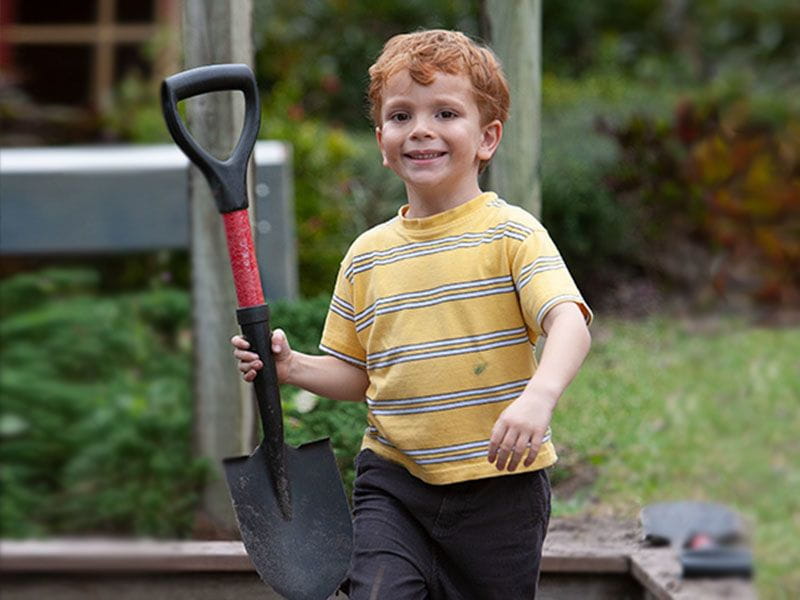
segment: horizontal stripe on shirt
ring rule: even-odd
[[[319,348],[325,352],[342,360],[362,368],[366,368],[366,363],[362,360],[358,358],[335,350],[323,344],[319,344]]]
[[[503,276],[489,279],[454,283],[440,286],[434,288],[380,298],[367,308],[358,314],[354,316],[357,331],[362,331],[371,325],[378,316],[405,310],[409,310],[439,305],[448,302],[464,300],[514,292],[511,276]]]
[[[477,458],[484,458],[488,456],[488,447],[491,440],[488,439],[448,446],[433,448],[409,450],[403,450],[397,447],[388,440],[378,434],[378,430],[373,427],[368,427],[366,433],[383,445],[400,452],[418,465],[454,462]],[[551,431],[549,427],[542,440],[541,445],[551,441]]]
[[[494,403],[513,399],[519,396],[527,384],[526,378],[500,385],[462,390],[453,392],[418,397],[376,401],[367,397],[367,404],[372,414],[389,416],[394,415],[433,412],[478,405]]]
[[[396,247],[355,256],[343,275],[352,282],[355,275],[370,270],[376,266],[391,264],[403,260],[465,248],[478,246],[507,238],[523,241],[533,233],[533,229],[512,221],[507,221],[478,233],[466,233],[455,236],[450,236],[428,241],[402,245]]]
[[[473,353],[506,346],[528,343],[529,339],[525,327],[511,329],[460,338],[453,338],[425,343],[400,346],[367,356],[367,368],[371,370],[385,368],[392,365],[405,362]]]

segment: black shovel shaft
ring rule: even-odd
[[[258,354],[264,365],[258,372],[253,382],[261,421],[264,433],[263,447],[266,451],[268,467],[272,477],[278,502],[284,517],[288,519],[292,518],[290,488],[286,468],[285,449],[281,402],[275,363],[271,349],[271,332],[269,320],[269,307],[264,305],[237,309],[237,318],[243,334],[250,344],[251,350]]]

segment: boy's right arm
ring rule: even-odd
[[[320,396],[336,400],[363,401],[369,384],[367,371],[330,355],[315,356],[293,351],[290,347],[283,330],[277,329],[272,334],[272,350],[279,382],[296,386]],[[234,355],[239,361],[238,367],[246,381],[252,381],[263,364],[257,354],[249,351],[250,344],[239,334],[230,339],[234,347]]]

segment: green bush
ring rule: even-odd
[[[107,137],[142,144],[168,143],[172,141],[166,126],[158,96],[158,86],[156,82],[147,80],[134,70],[118,84],[113,93],[114,98],[102,115],[103,132]]]
[[[0,332],[3,360],[0,389],[3,400],[0,422],[0,450],[2,494],[0,500],[0,535],[16,537],[84,532],[185,537],[192,528],[192,511],[206,472],[205,465],[191,456],[190,363],[186,331],[189,325],[189,299],[184,291],[166,288],[111,297],[97,296],[98,275],[88,271],[51,270],[19,276],[0,282]]]
[[[349,225],[346,191],[353,172],[352,159],[358,151],[349,135],[343,130],[313,119],[302,119],[291,111],[297,91],[288,86],[274,91],[265,103],[261,137],[290,142],[293,154],[294,196],[301,295],[309,297],[325,292],[330,293],[339,263],[352,236]]]
[[[407,203],[406,191],[403,182],[394,172],[383,166],[380,152],[374,135],[370,130],[363,133],[353,134],[352,138],[358,149],[353,161],[353,175],[349,183],[347,192],[353,238],[364,231],[395,216],[401,206]]]
[[[800,277],[796,268],[800,260],[800,119],[789,111],[776,111],[771,103],[765,106],[740,93],[734,96],[688,98],[678,103],[670,119],[657,119],[642,113],[615,124],[605,123],[602,129],[618,143],[620,159],[609,172],[607,181],[633,219],[640,249],[637,259],[652,273],[694,295],[709,295],[709,291],[738,305],[745,300],[773,306],[794,306],[800,296]]]
[[[631,258],[636,255],[635,237],[629,234],[632,224],[628,211],[619,204],[604,182],[609,166],[614,162],[617,150],[613,141],[596,130],[596,121],[601,115],[624,119],[644,104],[656,115],[669,110],[670,93],[653,90],[612,73],[590,73],[573,80],[545,72],[542,87],[542,129],[541,172],[542,220],[564,256],[571,271],[589,300],[609,294],[609,276],[618,281],[628,269],[635,270],[637,264]]]
[[[588,290],[602,290],[603,280],[611,268],[618,268],[632,251],[631,238],[627,233],[631,226],[627,213],[616,203],[614,197],[602,182],[602,165],[589,162],[565,161],[542,173],[542,219],[550,234],[556,242],[574,278]]]
[[[275,86],[289,82],[299,90],[296,107],[328,122],[341,124],[349,128],[369,127],[365,105],[365,89],[368,69],[389,37],[423,27],[457,29],[473,32],[477,30],[478,2],[473,0],[373,0],[366,2],[272,0],[255,2],[253,18],[257,73],[260,87],[271,94]]]
[[[270,303],[271,325],[273,329],[280,328],[284,329],[293,349],[305,353],[320,354],[318,347],[331,296],[320,295],[312,299],[295,301],[283,300],[275,301]]]
[[[190,299],[186,291],[165,287],[123,294],[101,295],[101,276],[89,270],[51,270],[0,280],[0,335],[4,368],[0,372],[0,395],[3,401],[0,417],[0,537],[23,537],[85,533],[182,537],[191,534],[195,509],[209,467],[193,456],[192,435],[190,328]],[[287,442],[296,444],[330,436],[348,489],[365,422],[363,404],[317,400],[313,409],[292,401],[298,390],[288,388],[284,390]],[[321,296],[310,300],[272,303],[272,325],[286,330],[294,349],[316,353],[330,298]]]
[[[406,199],[402,182],[382,166],[374,136],[367,127],[363,133],[352,133],[314,118],[305,118],[299,106],[298,89],[287,83],[275,86],[265,102],[261,137],[285,141],[291,144],[293,156],[294,196],[301,295],[308,297],[331,292],[339,265],[349,245],[359,233],[391,216]]]
[[[760,2],[748,2],[744,0],[707,0],[703,2],[654,2],[650,0],[608,0],[602,3],[583,3],[579,8],[568,2],[543,2],[542,7],[543,39],[542,47],[543,63],[551,70],[573,74],[608,68],[625,71],[636,77],[652,75],[653,70],[662,75],[675,75],[685,80],[690,77],[700,81],[723,71],[751,69],[768,78],[796,71],[797,58],[800,53],[800,8],[794,0],[771,0]]]

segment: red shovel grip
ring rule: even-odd
[[[254,248],[247,208],[236,211],[222,214],[225,230],[230,261],[235,285],[238,304],[240,308],[255,306],[265,302],[257,263]]]

